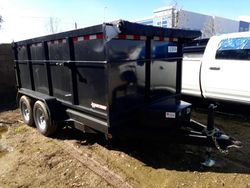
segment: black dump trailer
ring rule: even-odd
[[[194,144],[215,147],[221,150],[234,146],[238,147],[240,143],[215,128],[213,124],[213,106],[211,106],[207,126],[201,124],[190,119],[191,109],[191,104],[180,100],[181,84],[182,52],[183,43],[188,42],[201,35],[200,31],[180,30],[147,26],[120,20],[115,22],[102,24],[94,26],[13,43],[18,92],[18,98],[23,120],[28,125],[36,125],[39,131],[46,136],[52,136],[63,121],[85,132],[91,132],[104,133],[108,139],[119,137],[149,139],[166,139],[188,144]]]

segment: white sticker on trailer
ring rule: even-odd
[[[176,116],[175,112],[166,112],[165,116],[166,114],[166,118],[175,118]]]
[[[168,46],[168,53],[177,53],[177,46]]]
[[[92,102],[91,105],[92,108],[98,108],[104,110],[108,109],[107,108],[107,106],[99,104]]]

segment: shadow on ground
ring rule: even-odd
[[[248,162],[246,163],[237,158],[237,152],[242,152],[236,150],[232,151],[232,157],[230,154],[226,156],[222,154],[215,150],[212,157],[217,161],[216,165],[210,168],[205,167],[201,165],[205,158],[205,148],[203,147],[192,146],[173,144],[161,142],[144,141],[136,140],[116,140],[109,143],[106,141],[103,135],[87,134],[72,128],[67,127],[63,129],[57,134],[56,138],[64,140],[76,140],[78,144],[85,145],[92,145],[96,143],[110,150],[113,150],[123,152],[134,158],[155,169],[160,169],[164,168],[168,170],[199,172],[210,172],[233,173],[239,173],[250,174],[250,163]]]
[[[13,110],[17,109],[17,105],[15,101],[10,101],[12,102],[4,103],[0,103],[0,112],[8,111],[9,110]]]

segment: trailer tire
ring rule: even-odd
[[[24,123],[30,126],[33,126],[34,128],[35,123],[34,125],[33,110],[32,108],[33,104],[32,100],[28,97],[24,95],[20,98],[19,102],[19,106],[21,114],[22,120],[23,118]]]
[[[57,124],[53,123],[47,109],[46,105],[42,102],[41,101],[37,101],[34,105],[33,112],[34,120],[37,128],[40,133],[44,135],[50,137],[48,136],[53,136],[53,135],[57,130]]]

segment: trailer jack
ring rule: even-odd
[[[228,153],[228,149],[233,147],[238,148],[242,147],[241,142],[234,139],[226,135],[214,126],[214,110],[218,107],[213,104],[210,104],[209,107],[207,124],[207,128],[206,133],[209,138],[210,136],[213,141],[215,146],[221,153],[226,154]]]
[[[211,166],[215,165],[216,161],[212,158],[211,153],[212,153],[212,149],[213,148],[210,147],[206,148],[206,156],[205,161],[201,163],[202,165],[208,167],[213,167]]]

